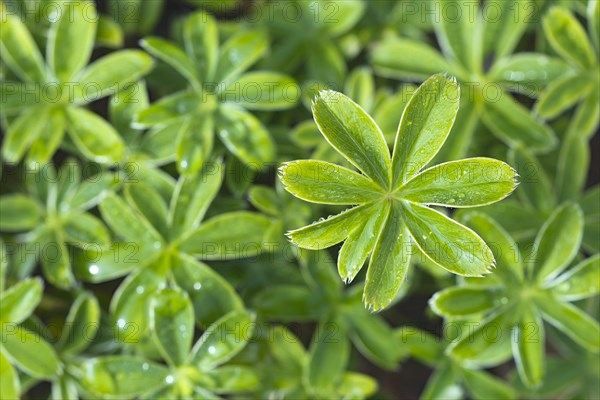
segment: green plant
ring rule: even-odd
[[[28,30],[17,16],[2,14],[6,20],[0,38],[4,62],[22,83],[3,82],[3,114],[16,117],[9,125],[2,149],[2,155],[7,162],[17,163],[28,151],[27,162],[31,165],[47,163],[59,146],[63,144],[63,136],[66,129],[73,144],[85,157],[97,162],[107,164],[119,161],[123,154],[123,143],[118,133],[102,118],[83,107],[88,103],[103,98],[145,75],[152,67],[152,59],[143,52],[132,50],[123,50],[104,57],[87,66],[93,48],[98,18],[92,2],[63,3],[64,9],[50,26],[46,48],[46,65]],[[90,8],[94,11],[90,16]]]
[[[576,204],[566,203],[557,209],[545,223],[531,248],[527,248],[523,256],[513,239],[493,220],[476,213],[465,215],[466,223],[487,240],[496,244],[494,251],[498,263],[497,274],[486,282],[468,281],[463,285],[449,288],[437,293],[431,300],[432,310],[446,318],[459,319],[475,315],[483,316],[481,325],[452,346],[448,352],[463,360],[478,360],[490,347],[494,347],[500,361],[510,355],[511,348],[521,378],[526,385],[536,387],[543,381],[545,336],[542,319],[554,326],[576,342],[591,351],[597,352],[599,348],[600,326],[594,319],[569,302],[583,299],[597,295],[599,291],[600,258],[596,255],[579,263],[565,272],[568,266],[577,255],[581,241],[583,224],[582,213]],[[512,332],[495,342],[489,342],[484,333],[488,324],[498,325],[503,332]]]
[[[164,98],[139,113],[135,125],[146,127],[168,124],[172,133],[177,136],[177,166],[182,173],[193,174],[199,170],[205,160],[212,152],[214,131],[218,132],[220,138],[229,151],[246,163],[262,164],[273,161],[275,154],[275,146],[267,131],[258,120],[244,109],[277,110],[290,108],[298,98],[297,92],[288,93],[290,89],[297,90],[292,79],[281,73],[269,71],[244,72],[266,52],[268,43],[266,37],[259,32],[243,32],[231,38],[220,47],[216,22],[213,17],[203,12],[198,12],[187,19],[183,26],[183,38],[185,52],[173,44],[159,38],[146,38],[140,43],[146,50],[172,67],[188,80],[190,88]]]
[[[426,81],[415,93],[404,111],[391,158],[381,130],[360,107],[342,94],[330,91],[322,92],[316,97],[313,107],[316,122],[327,141],[352,164],[362,171],[363,175],[337,165],[315,160],[303,160],[286,163],[280,170],[280,176],[288,191],[300,198],[317,203],[347,205],[360,205],[335,216],[289,233],[291,240],[300,246],[311,249],[326,248],[345,240],[338,259],[338,269],[343,281],[351,282],[372,252],[363,297],[366,305],[376,311],[388,305],[398,290],[405,276],[411,255],[410,246],[416,245],[433,261],[449,271],[466,276],[478,276],[489,273],[494,264],[494,259],[488,247],[475,233],[423,204],[457,207],[470,207],[492,203],[505,197],[516,188],[516,172],[500,161],[482,158],[468,159],[435,166],[421,172],[441,147],[449,133],[458,109],[459,89],[456,80],[437,74]]]
[[[577,105],[577,110],[568,129],[571,135],[579,135],[589,138],[598,128],[600,100],[596,89],[599,84],[600,66],[598,59],[599,44],[598,40],[599,32],[599,2],[589,2],[587,9],[590,39],[586,35],[584,29],[572,13],[563,8],[557,7],[553,8],[544,16],[543,29],[552,47],[573,69],[554,81],[540,96],[535,109],[536,113],[545,119],[554,118],[567,109]]]
[[[466,154],[478,121],[481,120],[490,131],[509,146],[521,143],[538,152],[547,152],[556,146],[557,141],[553,131],[507,93],[511,90],[523,94],[536,96],[544,85],[566,72],[567,66],[559,60],[537,53],[511,54],[527,26],[527,18],[511,18],[518,13],[529,15],[527,11],[533,3],[508,1],[494,2],[495,7],[499,7],[500,19],[485,19],[481,14],[468,11],[472,4],[459,0],[449,2],[433,1],[435,5],[454,14],[442,17],[434,27],[443,55],[429,45],[408,39],[392,37],[381,42],[372,52],[372,62],[377,73],[387,77],[406,79],[423,79],[431,74],[446,71],[457,77],[463,87],[462,108],[457,118],[460,133],[451,138],[442,151],[441,160],[461,158]],[[486,57],[493,57],[492,65],[483,64]],[[413,57],[396,57],[395,54],[413,54]]]
[[[600,395],[600,295],[600,196],[597,152],[600,1],[594,0],[404,0],[400,1],[326,0],[152,0],[0,0],[0,399],[340,399],[597,399]]]

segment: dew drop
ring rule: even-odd
[[[124,319],[120,318],[117,322],[117,326],[122,329],[123,328],[125,327],[126,323],[126,321]]]
[[[196,282],[195,284],[194,282],[193,289],[196,291],[200,290],[202,286],[203,285],[199,282]]]
[[[136,287],[136,293],[140,294],[144,293],[145,289],[142,285]]]
[[[149,370],[149,365],[148,363],[144,363],[142,366],[142,370],[146,371]]]
[[[174,379],[172,375],[169,375],[165,378],[165,382],[170,385],[171,384],[174,382]]]
[[[216,349],[215,346],[211,346],[208,348],[208,352],[211,354],[215,354],[216,353]]]
[[[88,270],[91,275],[95,275],[98,274],[99,270],[99,268],[96,264],[89,266],[89,268]]]

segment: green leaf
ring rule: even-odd
[[[350,343],[346,336],[346,326],[339,320],[332,321],[322,321],[319,325],[311,343],[309,359],[307,367],[305,371],[307,383],[309,387],[316,395],[331,392],[337,385],[340,382],[347,365],[350,353]]]
[[[149,37],[140,41],[140,46],[157,58],[171,66],[194,86],[195,88],[200,89],[201,83],[197,73],[196,67],[185,52],[175,45],[168,41],[157,37]]]
[[[497,264],[494,274],[500,277],[504,282],[508,286],[522,282],[524,277],[524,268],[522,262],[522,257],[517,244],[514,239],[510,236],[496,220],[485,214],[478,212],[471,212],[461,219],[465,224],[476,232],[485,242],[489,244]]]
[[[454,67],[436,50],[428,45],[418,41],[404,38],[389,38],[377,44],[371,54],[371,62],[377,74],[389,78],[417,80],[426,80],[430,75],[442,72],[448,72],[452,74],[458,74]],[[398,57],[399,54],[410,54],[410,57]]]
[[[64,205],[70,209],[87,210],[97,205],[109,191],[117,186],[119,182],[116,175],[112,175],[105,172],[99,172],[99,173],[90,177],[79,184],[71,197],[64,199]]]
[[[210,324],[214,322],[222,316],[232,311],[243,310],[243,303],[230,283],[206,265],[186,255],[181,254],[173,258],[171,271],[178,286],[188,293],[194,306],[195,318],[199,324]],[[210,303],[210,307],[206,306]]]
[[[332,146],[349,161],[383,188],[389,188],[390,155],[385,140],[381,131],[370,116],[359,106],[346,96],[334,91],[328,90],[320,92],[313,102],[313,114],[320,131]]]
[[[578,74],[573,76],[569,74],[552,82],[540,96],[535,106],[535,112],[542,118],[547,119],[551,119],[556,117],[577,103],[582,99],[586,98],[594,89],[594,85],[590,85],[588,76]]]
[[[312,160],[299,160],[285,163],[279,170],[279,177],[288,192],[301,199],[315,203],[348,205],[372,202],[382,199],[386,194],[378,185],[366,177],[353,171],[328,162]]]
[[[346,74],[347,68],[344,56],[338,47],[331,41],[318,40],[311,43],[308,51],[306,65],[307,75],[311,78],[318,82],[324,83],[328,85],[336,85],[342,83]]]
[[[538,120],[531,115],[528,109],[516,101],[507,93],[503,93],[498,97],[494,98],[484,99],[482,110],[482,119],[485,124],[494,134],[508,145],[512,147],[519,143],[523,144],[528,147],[531,151],[541,153],[549,151],[558,144],[554,133],[549,126]]]
[[[501,293],[496,288],[486,288],[463,286],[465,287],[451,287],[435,293],[428,302],[433,311],[440,316],[447,318],[463,318],[485,313],[499,305]]]
[[[465,385],[472,397],[477,400],[494,399],[516,399],[518,396],[514,388],[513,388],[507,383],[497,378],[493,375],[482,371],[464,369],[462,373]]]
[[[43,284],[40,278],[29,278],[14,285],[0,295],[0,324],[19,324],[28,318],[33,312],[42,298]]]
[[[64,375],[60,378],[52,382],[51,393],[51,399],[72,400],[79,400],[78,391],[79,389],[74,380],[67,376]]]
[[[530,0],[493,0],[481,10],[484,12],[484,27],[483,35],[484,57],[493,52],[496,59],[503,57],[511,53],[518,44],[524,32],[528,26],[528,18],[522,17],[528,14],[535,5]],[[463,19],[468,17],[463,15]]]
[[[480,53],[483,39],[481,30],[482,24],[479,19],[480,17],[477,11],[473,12],[473,8],[471,4],[462,0],[436,0],[431,4],[439,10],[445,10],[444,14],[434,26],[438,40],[444,54],[470,71],[476,71],[481,65]]]
[[[369,204],[359,206],[348,209],[339,214],[318,221],[312,224],[299,229],[288,232],[288,236],[292,242],[301,247],[314,250],[328,248],[344,240],[350,233],[348,229],[359,226],[368,219],[371,214],[376,211],[376,206]]]
[[[3,60],[10,69],[24,81],[40,83],[45,81],[46,73],[42,56],[33,38],[24,23],[17,16],[3,13],[3,27],[0,31],[0,46]],[[2,96],[3,104],[5,98]]]
[[[530,265],[531,273],[535,278],[536,282],[541,283],[552,279],[565,269],[578,253],[582,238],[583,230],[583,214],[579,206],[574,203],[565,203],[554,211],[547,221],[545,222],[537,236],[533,248],[535,253],[533,258],[534,264]]]
[[[178,170],[183,175],[189,176],[197,174],[212,151],[214,138],[214,121],[213,116],[209,114],[200,116],[196,115],[191,118],[187,118],[181,127],[178,133],[176,152]]]
[[[219,41],[217,24],[214,18],[209,14],[203,11],[199,11],[189,16],[185,21],[183,27],[183,38],[187,54],[193,58],[196,70],[201,81],[206,82],[213,82],[218,59]]]
[[[589,94],[576,109],[573,119],[569,127],[569,131],[588,139],[596,132],[600,119],[600,95],[597,90],[592,90]]]
[[[191,355],[191,362],[204,370],[209,370],[228,361],[243,349],[253,333],[254,325],[254,316],[244,311],[234,311],[227,314],[218,320],[206,330],[202,336],[194,346]]]
[[[102,221],[91,214],[86,212],[82,213],[75,213],[70,215],[63,225],[63,231],[66,242],[71,242],[80,247],[87,248],[89,245],[104,248],[109,247],[111,243],[110,236]]]
[[[403,113],[398,130],[394,147],[392,163],[393,174],[391,186],[396,187],[405,182],[427,164],[441,148],[448,135],[456,117],[459,105],[460,89],[455,79],[439,74],[431,77],[420,86],[410,99]]]
[[[14,193],[0,196],[0,230],[7,232],[14,232],[31,230],[38,226],[42,218],[42,208],[39,203],[30,197],[23,194]]]
[[[2,375],[0,377],[0,398],[5,399],[16,399],[20,398],[20,394],[21,388],[19,377],[17,372],[10,363],[6,356],[4,355],[4,351],[0,350],[0,370],[2,371]]]
[[[235,103],[249,110],[284,110],[294,107],[300,97],[300,89],[296,82],[289,76],[278,72],[266,71],[253,71],[244,74],[233,82],[226,88],[220,92],[221,101]]]
[[[374,249],[381,232],[390,212],[389,202],[381,209],[371,214],[369,218],[365,221],[364,225],[360,224],[351,227],[347,226],[346,229],[350,232],[340,251],[338,258],[338,271],[341,278],[348,283],[352,281],[360,270],[368,257]]]
[[[273,216],[277,216],[280,212],[279,207],[279,199],[276,192],[268,186],[256,185],[250,188],[248,192],[248,198],[252,205],[262,212]]]
[[[7,130],[5,138],[2,145],[2,155],[7,162],[12,163],[16,163],[20,161],[29,146],[41,135],[44,130],[44,125],[45,117],[48,113],[47,109],[42,107],[34,106],[21,113],[18,118],[11,123]]]
[[[547,84],[555,81],[569,71],[568,65],[560,59],[537,53],[519,53],[501,59],[495,62],[487,77],[494,82],[506,87],[510,90],[515,90],[518,92],[526,87],[528,90],[532,90],[536,93],[544,88]],[[526,3],[513,0],[500,0],[505,4],[513,2],[514,5]]]
[[[315,3],[311,3],[305,6],[313,12],[315,17],[314,22],[318,26],[318,30],[328,37],[337,37],[349,31],[361,18],[364,12],[367,8],[366,3],[362,1],[353,3],[349,3],[337,0],[332,2],[325,2],[319,1]],[[333,18],[324,17],[327,13],[331,13],[332,9],[335,10]],[[304,10],[308,11],[306,8]]]
[[[335,262],[326,251],[319,251],[315,252],[309,251],[299,251],[297,257],[301,266],[301,272],[309,287],[313,289],[313,293],[318,292],[322,294],[329,299],[338,299],[341,293],[343,285],[340,281],[335,271],[334,266]]]
[[[385,368],[390,369],[395,368],[404,349],[402,347],[390,346],[389,340],[393,333],[390,327],[382,317],[368,313],[361,304],[357,304],[348,315],[349,323],[351,327],[350,334],[352,341],[359,351],[369,359],[375,363]]]
[[[519,374],[526,385],[532,387],[537,387],[542,383],[544,374],[545,364],[545,359],[544,355],[545,349],[545,339],[543,322],[539,315],[528,307],[523,312],[520,322],[516,324],[512,331],[512,345],[515,361]]]
[[[111,193],[104,198],[99,207],[105,222],[119,235],[125,239],[138,243],[142,246],[158,249],[162,247],[163,243],[163,239],[147,220],[147,219],[134,209],[129,206],[120,198],[116,195]]]
[[[429,379],[424,389],[419,398],[422,400],[432,399],[441,400],[456,400],[464,398],[462,388],[457,383],[457,373],[449,362],[445,362],[436,367],[432,375]]]
[[[124,154],[124,145],[119,135],[113,127],[106,121],[96,114],[84,109],[71,107],[67,109],[67,118],[68,122],[67,131],[79,151],[86,157],[95,162],[103,164],[114,163],[120,161]]]
[[[208,220],[186,238],[180,246],[180,250],[186,253],[193,254],[206,260],[217,260],[236,259],[255,256],[263,251],[263,237],[271,222],[269,218],[257,213],[242,211],[238,211],[219,215]]]
[[[108,112],[109,120],[113,125],[125,138],[129,138],[138,134],[138,130],[132,126],[137,114],[149,105],[149,96],[147,87],[145,81],[139,81],[119,88],[116,92],[111,95],[109,102]]]
[[[216,126],[218,134],[228,150],[245,163],[260,166],[273,160],[276,149],[272,139],[267,131],[258,119],[248,112],[237,107],[237,106],[226,103],[221,105],[220,104],[218,117],[216,121]]]
[[[348,76],[344,85],[344,92],[348,97],[352,99],[364,109],[370,112],[375,100],[375,84],[372,70],[368,67],[356,67]]]
[[[573,64],[578,66],[583,69],[590,68],[598,63],[591,44],[586,34],[585,30],[570,11],[564,8],[558,7],[552,7],[542,20],[542,24],[544,31],[546,37],[556,52]]]
[[[589,2],[587,9],[587,16],[588,24],[590,35],[595,46],[596,52],[598,54],[600,50],[600,3],[596,2]]]
[[[77,296],[70,309],[61,333],[59,345],[61,353],[69,353],[74,354],[85,349],[95,337],[100,326],[100,307],[97,299],[91,293],[84,292]]]
[[[441,358],[444,357],[444,352],[445,344],[437,337],[425,331],[409,326],[402,326],[394,331],[394,338],[399,346],[406,348],[410,355],[421,362],[429,366],[433,366],[438,363]]]
[[[99,283],[115,279],[125,275],[138,266],[140,261],[142,261],[138,244],[131,242],[115,242],[107,249],[101,249],[94,246],[90,246],[85,249],[74,253],[73,262],[73,266],[76,276],[85,281],[95,283]]]
[[[158,347],[163,357],[169,364],[178,366],[184,363],[189,353],[194,335],[194,311],[190,300],[187,294],[181,290],[173,289],[164,289],[158,293],[154,297],[151,309],[151,328],[154,332],[154,337]]]
[[[165,284],[169,258],[165,257],[155,257],[149,261],[144,260],[146,265],[127,277],[119,286],[111,300],[110,306],[112,327],[115,339],[127,344],[138,343],[149,334],[151,322],[150,318],[151,302],[153,297]]]
[[[70,288],[74,284],[75,280],[71,270],[70,254],[61,234],[57,232],[51,232],[41,240],[41,245],[43,250],[40,255],[42,268],[45,278],[54,285],[64,289]]]
[[[524,146],[517,146],[510,150],[508,155],[509,161],[516,169],[520,176],[520,184],[516,192],[520,197],[521,201],[533,209],[547,212],[551,210],[555,207],[555,202],[550,181],[542,165],[536,157]]]
[[[186,125],[186,121],[175,120],[174,122],[154,126],[140,141],[139,148],[142,153],[146,154],[155,162],[160,165],[174,161],[176,157],[176,153],[178,146],[178,142],[173,140],[173,137],[179,137],[182,126]],[[213,133],[211,130],[210,134],[212,138]],[[190,147],[200,147],[196,145]]]
[[[259,377],[256,371],[250,367],[238,366],[224,366],[206,373],[211,382],[210,389],[217,393],[234,393],[250,391],[257,388],[260,382]]]
[[[19,369],[36,378],[43,378],[50,379],[55,377],[59,372],[61,368],[60,361],[51,345],[44,339],[37,334],[15,325],[9,328],[4,327],[3,334],[2,353],[10,359]]]
[[[27,157],[26,163],[30,165],[42,165],[48,163],[63,141],[66,124],[65,112],[61,108],[49,109],[48,113],[44,118],[44,127],[31,144]]]
[[[2,113],[7,116],[12,116],[36,106],[40,105],[40,101],[42,93],[39,83],[32,83],[12,82],[0,81],[0,94],[2,101]]]
[[[399,197],[405,200],[434,205],[440,205],[450,207],[470,207],[490,204],[501,200],[509,195],[517,186],[517,175],[515,170],[505,163],[494,159],[486,158],[471,158],[437,165],[422,172],[411,179],[399,189]]]
[[[513,322],[516,322],[518,317],[514,315],[515,309],[509,306],[501,309],[480,321],[476,328],[470,330],[451,344],[447,351],[451,355],[464,362],[477,360],[480,354],[493,347],[500,342],[501,337],[493,334],[496,332],[506,333],[511,331]]]
[[[166,385],[166,380],[169,371],[161,365],[133,356],[118,355],[86,359],[81,366],[80,384],[96,396],[118,398],[134,398],[146,393],[150,393]]]
[[[78,86],[81,90],[76,92],[75,101],[85,103],[99,99],[115,93],[119,90],[133,84],[136,85],[138,80],[149,72],[153,66],[153,62],[150,56],[141,51],[135,50],[122,50],[108,55],[97,60],[84,69],[78,77],[79,81]]]
[[[158,192],[149,185],[142,182],[138,182],[126,186],[124,191],[128,204],[138,210],[159,234],[163,237],[167,237],[167,206]]]
[[[555,189],[559,201],[566,201],[578,198],[583,191],[586,184],[590,163],[591,152],[587,142],[587,138],[581,135],[569,135],[564,139],[559,153],[556,176]]]
[[[221,46],[216,73],[216,83],[229,82],[246,70],[258,60],[267,51],[268,43],[267,37],[264,33],[256,31],[249,31],[245,32],[241,32],[228,40]]]
[[[568,303],[562,302],[551,295],[547,295],[542,298],[535,298],[536,304],[542,313],[545,320],[568,336],[586,349],[598,353],[600,350],[600,326],[596,320],[575,306]]]
[[[473,231],[432,209],[420,205],[403,202],[403,210],[402,217],[412,238],[419,248],[425,255],[437,264],[451,272],[465,276],[481,276],[491,271],[495,264],[493,253],[483,240]]]
[[[192,115],[199,111],[202,104],[202,98],[196,92],[188,91],[181,91],[168,96],[163,97],[137,114],[135,122],[135,126],[141,128],[145,128],[164,123],[172,122],[178,118]]]
[[[318,319],[322,306],[318,303],[321,297],[317,296],[309,289],[304,286],[288,284],[290,285],[279,285],[265,288],[253,298],[252,304],[254,309],[258,312],[261,317],[269,320],[274,320],[287,322],[300,321],[310,321]]]
[[[597,206],[600,202],[600,185],[595,185],[584,193],[579,203],[584,213],[585,217],[583,244],[584,248],[591,253],[600,253],[600,227],[600,211]]]
[[[6,246],[4,241],[0,236],[0,297],[4,293],[6,286],[6,277],[8,270],[8,256]]]
[[[567,301],[574,301],[595,296],[600,292],[600,255],[597,254],[581,262],[561,275],[556,279],[551,282],[549,286],[556,295],[561,299]]]
[[[410,260],[410,237],[407,229],[401,218],[402,210],[398,204],[392,204],[383,229],[378,235],[377,242],[373,251],[367,272],[363,297],[364,304],[373,311],[378,311],[390,304],[405,279]]]
[[[85,0],[71,3],[65,1],[58,13],[58,19],[52,23],[48,32],[48,41],[46,50],[48,63],[55,76],[62,82],[67,82],[88,63],[93,49],[98,19],[94,2]]]
[[[199,174],[195,176],[182,178],[178,182],[173,195],[169,213],[169,223],[171,231],[175,237],[198,227],[211,203],[217,194],[221,186],[223,173],[222,171],[223,165],[219,162],[212,162],[206,164]]]
[[[123,30],[119,24],[111,18],[105,15],[100,15],[99,17],[95,41],[96,41],[97,46],[100,46],[114,49],[122,47],[124,42],[124,34]]]

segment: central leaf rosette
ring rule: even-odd
[[[496,264],[489,247],[476,233],[428,206],[473,207],[494,203],[508,196],[517,186],[516,173],[509,165],[497,160],[486,158],[473,158],[448,162],[424,169],[442,147],[452,127],[459,107],[460,89],[455,79],[438,73],[424,82],[410,99],[402,116],[391,156],[380,128],[363,109],[343,94],[333,91],[321,91],[313,103],[314,118],[325,139],[360,172],[322,161],[312,160],[299,160],[286,163],[280,168],[280,178],[289,192],[302,199],[315,203],[354,206],[339,214],[288,233],[292,242],[303,248],[314,249],[327,248],[344,241],[338,257],[338,271],[346,282],[353,280],[370,255],[363,297],[365,304],[373,310],[380,310],[391,302],[405,278],[412,254],[418,249],[436,264],[454,273],[466,276],[483,276]]]

